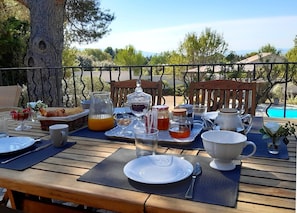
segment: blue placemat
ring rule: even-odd
[[[259,157],[273,158],[284,159],[289,159],[288,153],[287,146],[285,143],[281,143],[280,146],[280,150],[279,154],[272,154],[268,152],[267,145],[267,139],[262,139],[262,136],[264,136],[260,133],[249,133],[247,136],[248,140],[253,142],[256,144],[257,148],[257,149],[254,155],[252,156]],[[251,153],[252,149],[252,147],[250,146],[248,146],[243,150],[243,154],[246,154]]]
[[[175,183],[155,185],[139,183],[127,178],[123,172],[124,165],[136,157],[135,150],[120,149],[98,164],[78,179],[80,181],[104,185],[124,189],[160,195],[182,199],[185,199],[185,194],[191,182],[191,176],[181,181]],[[208,165],[211,159],[206,157],[185,155],[184,158],[193,164],[198,161],[202,168],[202,174],[197,177],[194,189],[194,196],[192,200],[195,201],[231,207],[235,207],[238,194],[239,181],[240,177],[241,166],[239,164],[233,171],[224,171],[224,172],[213,169]]]
[[[85,137],[97,139],[103,139],[108,140],[109,138],[105,136],[104,131],[93,131],[88,129],[88,127],[84,127],[69,134],[70,136],[74,136]]]
[[[26,155],[8,163],[4,164],[0,164],[0,168],[3,168],[15,170],[20,170],[18,171],[24,170],[48,158],[72,146],[77,142],[67,142],[65,146],[57,148],[52,145],[48,147],[38,151],[30,153],[31,154]],[[52,142],[49,140],[42,140],[38,142],[37,142],[29,149],[24,150],[24,153],[25,152],[31,149],[42,146]],[[23,152],[19,152],[15,154],[5,155],[0,155],[0,162],[4,161],[22,153]]]

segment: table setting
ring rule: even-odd
[[[143,95],[141,90],[136,90],[134,95],[133,92],[127,99],[129,108],[115,109],[114,117],[117,124],[115,127],[106,129],[103,135],[111,141],[116,140],[123,139],[127,142],[134,142],[136,149],[132,150],[120,148],[77,179],[81,181],[125,189],[150,193],[208,203],[225,206],[234,207],[236,203],[240,173],[241,163],[235,164],[232,160],[236,158],[242,151],[244,145],[240,145],[240,149],[235,156],[231,156],[232,168],[211,167],[212,158],[183,155],[165,155],[157,152],[157,146],[165,146],[178,145],[184,148],[185,145],[200,144],[195,146],[203,147],[203,141],[200,136],[207,132],[203,117],[197,113],[193,113],[183,106],[177,107],[169,117],[168,106],[154,106],[150,109],[146,106],[150,104],[148,95]],[[71,133],[71,136],[90,137],[99,138],[103,133],[97,133],[92,126],[92,129],[86,128]],[[254,150],[247,157],[249,157],[257,151],[253,143]],[[244,136],[240,140],[244,142],[248,139]],[[94,112],[91,99],[90,110]],[[135,118],[126,115],[131,114],[137,117]],[[197,137],[201,140],[196,141]],[[167,122],[166,126],[163,122]]]
[[[112,128],[100,133],[91,131],[86,127],[70,134],[74,136],[100,138],[112,141],[135,142],[136,151],[121,148],[78,178],[78,181],[100,184],[108,186],[184,199],[232,207],[236,206],[236,201],[238,194],[238,187],[241,168],[241,160],[252,156],[257,157],[266,157],[288,159],[288,152],[285,144],[281,145],[282,151],[276,155],[267,152],[267,146],[261,133],[249,132],[264,124],[262,118],[253,117],[249,115],[242,115],[235,109],[225,109],[214,112],[206,112],[206,107],[200,106],[180,105],[170,114],[165,110],[169,110],[167,106],[154,106],[150,110],[145,107],[134,107],[147,104],[147,95],[143,100],[139,99],[138,102],[123,108],[115,108],[113,113],[115,117],[116,125]],[[158,153],[156,145],[174,148],[206,150],[210,157],[169,155]],[[190,129],[190,134],[184,137],[176,137],[169,132],[173,125],[179,130]],[[168,119],[168,127],[163,130],[164,124],[159,129],[160,119]],[[157,139],[152,136],[155,131],[158,135]],[[132,116],[138,114],[137,119]]]
[[[193,207],[176,208],[180,212],[184,211],[194,212],[200,208],[209,208],[215,210],[245,210],[248,205],[252,206],[261,207],[264,201],[253,198],[254,193],[249,190],[249,185],[260,189],[255,191],[261,199],[267,196],[268,188],[281,187],[281,191],[291,189],[290,174],[295,172],[289,168],[293,165],[292,159],[286,160],[272,160],[278,164],[271,163],[266,157],[257,157],[257,152],[268,153],[266,143],[260,143],[266,140],[259,131],[263,124],[263,119],[259,117],[253,117],[253,123],[250,132],[246,134],[247,138],[256,144],[257,150],[251,159],[247,162],[234,161],[235,166],[234,170],[224,171],[212,168],[210,164],[213,159],[207,156],[201,136],[210,129],[202,129],[193,142],[173,145],[159,143],[160,148],[156,153],[143,158],[146,162],[142,162],[141,157],[137,158],[136,151],[130,144],[136,142],[132,140],[113,139],[106,136],[104,131],[89,131],[88,135],[82,136],[80,131],[85,128],[69,132],[70,141],[76,140],[78,145],[72,150],[61,155],[53,156],[50,160],[36,166],[29,166],[23,176],[17,179],[18,187],[26,193],[26,186],[22,186],[22,180],[28,181],[32,185],[43,188],[41,184],[33,185],[38,179],[37,177],[30,182],[26,174],[35,174],[42,175],[45,180],[40,183],[47,183],[49,188],[53,189],[57,187],[54,191],[69,194],[74,198],[83,194],[86,196],[87,202],[81,200],[81,204],[101,208],[100,200],[105,199],[113,203],[124,202],[128,210],[138,203],[141,209],[153,206],[155,210],[159,208],[170,211],[174,209],[173,205],[164,206],[164,200],[167,204],[172,201],[181,206],[188,204]],[[55,185],[55,181],[51,184],[50,180],[56,176],[65,180],[60,187]],[[193,176],[195,176],[192,198],[186,195],[192,184]],[[189,164],[170,163],[173,156],[181,162],[188,162]],[[286,181],[275,173],[282,173],[290,178]],[[57,162],[63,166],[57,171],[53,166]],[[197,161],[201,169],[201,173],[195,173]],[[3,174],[1,178],[8,184],[10,179]],[[131,175],[129,165],[133,165],[135,172]],[[272,158],[278,159],[282,152],[277,155],[270,154]],[[277,193],[272,193],[273,199],[282,200],[277,198]],[[277,166],[281,162],[283,166],[278,172]],[[182,174],[178,173],[180,165],[182,165]],[[53,144],[43,150],[52,149]],[[261,185],[265,178],[266,187]],[[64,175],[64,168],[70,172]],[[73,183],[77,184],[77,188],[72,188]],[[292,156],[292,147],[290,142],[290,153]],[[257,143],[263,146],[262,152]],[[48,193],[46,197],[51,198],[52,194]],[[252,198],[245,201],[246,195]],[[30,145],[29,150],[37,148]],[[48,144],[36,144],[41,147]],[[37,196],[45,196],[40,194],[36,190]],[[154,158],[147,163],[147,158]],[[76,198],[68,201],[77,202]],[[19,162],[27,160],[22,157]],[[118,199],[114,193],[121,195]],[[137,199],[142,196],[143,202]],[[284,143],[284,151],[288,151]],[[25,155],[30,159],[31,154]],[[286,200],[294,199],[289,196]],[[122,107],[119,111],[126,111]],[[211,114],[218,114],[218,112],[211,112]],[[95,136],[88,136],[90,132]],[[245,148],[241,154],[245,155]],[[9,184],[2,187],[9,188]],[[122,211],[115,207],[115,211]],[[16,185],[12,179],[11,184]],[[66,201],[70,196],[65,196]],[[17,135],[23,135],[19,131]],[[50,141],[46,139],[40,142]],[[34,126],[34,131],[38,131]],[[247,150],[247,154],[252,152]],[[248,145],[247,149],[252,148]],[[99,198],[94,200],[95,196]],[[136,166],[131,163],[135,162]],[[87,194],[83,193],[88,190]],[[109,209],[108,205],[104,206]],[[241,189],[239,194],[239,186]]]
[[[68,148],[72,147],[77,142],[72,142],[68,141],[68,132],[69,126],[66,124],[62,124],[52,125],[48,127],[49,131],[50,139],[45,139],[35,138],[31,137],[29,132],[33,128],[24,122],[30,119],[31,113],[31,108],[27,107],[28,108],[22,109],[14,110],[10,112],[10,115],[13,120],[19,121],[22,123],[14,130],[21,133],[16,136],[12,136],[7,133],[0,138],[0,168],[3,168],[21,171],[26,169],[58,153],[63,151]],[[3,122],[3,126],[5,123],[5,128],[3,129],[8,129],[8,122]],[[55,130],[51,130],[56,126]]]
[[[157,166],[152,166],[146,164],[141,168],[138,163],[148,160],[143,157],[136,159],[135,150],[123,149],[121,148],[77,179],[80,181],[109,186],[124,189],[162,195],[186,200],[186,193],[192,181],[192,173],[196,162],[200,162],[202,173],[195,180],[193,196],[190,200],[232,207],[236,206],[236,201],[238,194],[238,189],[240,174],[240,169],[241,165],[237,165],[235,169],[231,171],[224,171],[224,172],[210,168],[209,165],[211,159],[206,157],[187,155],[178,156],[180,155],[167,156],[174,159],[170,165],[164,164]],[[154,171],[161,174],[153,182],[152,178]],[[134,171],[129,171],[131,164],[134,164],[136,169]],[[169,171],[175,175],[169,178],[167,173]],[[158,154],[154,156],[158,159]],[[180,166],[182,167],[180,175]],[[133,172],[132,175],[127,172]]]
[[[36,140],[32,138],[20,136],[21,137],[16,137],[0,138],[0,151],[1,149],[0,158],[0,168],[4,168],[9,169],[21,171],[26,169],[64,150],[73,146],[76,142],[68,142],[62,147],[57,147],[53,146],[52,140]],[[9,143],[9,146],[5,145]]]

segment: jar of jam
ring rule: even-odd
[[[169,107],[165,105],[156,105],[152,107],[153,110],[157,110],[157,126],[158,130],[168,130],[169,128]]]
[[[172,118],[170,122],[169,134],[174,138],[186,138],[190,136],[191,127],[189,126],[191,125],[188,120],[187,117],[187,110],[185,109],[180,108],[176,109],[173,109],[172,112]]]
[[[178,106],[175,108],[180,108],[188,110],[186,112],[187,119],[188,121],[191,125],[191,130],[193,127],[193,105],[191,104],[183,104]]]

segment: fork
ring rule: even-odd
[[[195,166],[194,170],[192,174],[192,180],[190,185],[185,195],[185,198],[190,199],[193,197],[193,191],[196,179],[197,176],[201,174],[202,171],[201,168],[200,164],[197,162]]]

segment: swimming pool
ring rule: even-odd
[[[269,117],[279,118],[283,118],[284,116],[284,108],[282,107],[277,107],[273,106],[268,109],[268,113]],[[286,110],[286,118],[297,118],[297,108],[289,107],[287,107]]]

